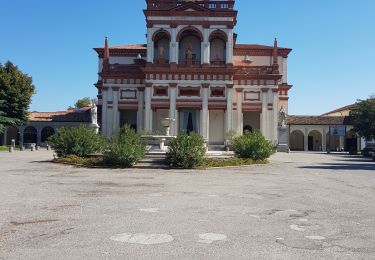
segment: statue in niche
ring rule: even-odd
[[[193,55],[192,52],[192,46],[190,43],[187,49],[187,58],[188,60],[192,60]]]
[[[164,48],[161,44],[159,47],[159,59],[164,59]]]
[[[286,126],[286,111],[284,107],[285,106],[282,106],[279,112],[279,125],[281,128],[285,128]]]
[[[220,48],[221,47],[217,46],[215,48],[216,61],[221,61]]]

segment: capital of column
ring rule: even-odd
[[[150,88],[154,85],[151,83],[146,83],[145,86],[146,88]]]
[[[169,83],[169,87],[172,88],[176,88],[177,87],[177,83]]]
[[[211,85],[207,83],[203,83],[202,85],[201,83],[202,88],[209,88],[210,86]]]
[[[109,89],[109,87],[104,87],[103,85],[102,90],[103,91],[108,91]]]
[[[278,93],[280,91],[277,89],[272,89],[273,94],[274,93]]]
[[[112,87],[112,90],[115,91],[119,91],[120,87]]]
[[[242,93],[244,89],[245,88],[237,88],[235,89],[237,93]]]
[[[139,92],[144,92],[145,91],[145,87],[139,87],[137,88]]]
[[[226,85],[228,89],[232,89],[234,86],[234,84],[226,84]]]
[[[264,92],[268,92],[269,90],[269,88],[261,88],[261,91]]]

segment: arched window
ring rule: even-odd
[[[28,144],[31,143],[37,143],[37,131],[34,127],[30,126],[26,127],[23,134],[23,142]]]
[[[160,30],[154,34],[153,40],[154,42],[154,63],[158,64],[162,64],[169,63],[170,53],[170,36],[168,32],[163,30]]]
[[[192,66],[193,65],[200,65],[201,63],[201,48],[202,36],[200,32],[196,29],[194,28],[187,28],[179,32],[178,38],[179,44],[179,64],[182,65]]]
[[[222,65],[226,63],[226,48],[227,36],[224,32],[220,30],[215,30],[217,31],[212,32],[210,36],[210,60],[211,64],[218,65]]]
[[[47,142],[49,137],[54,135],[55,134],[55,130],[51,127],[44,127],[42,130],[41,137],[41,141],[42,143]]]

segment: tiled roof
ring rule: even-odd
[[[357,108],[357,104],[350,104],[352,105],[348,105],[332,111],[328,112],[324,114],[323,115],[323,116],[331,114],[340,112],[348,110],[352,110],[356,108]]]
[[[300,116],[289,115],[286,119],[286,123],[289,125],[351,125],[350,119],[349,117],[339,116]]]
[[[84,109],[63,111],[51,112],[32,112],[29,114],[29,118],[30,122],[75,122],[90,123],[91,121],[91,108],[82,108]]]

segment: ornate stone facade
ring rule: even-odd
[[[234,132],[241,134],[245,130],[259,129],[270,140],[276,144],[278,140],[279,112],[282,106],[287,114],[288,106],[288,92],[292,86],[287,83],[287,59],[291,49],[278,47],[277,39],[272,46],[248,44],[237,44],[234,29],[237,22],[237,11],[233,9],[236,1],[220,1],[212,0],[198,1],[162,0],[146,0],[147,7],[144,11],[147,23],[147,44],[109,47],[107,37],[104,48],[94,48],[99,56],[99,78],[97,82],[101,132],[108,137],[124,124],[129,124],[140,132],[162,131],[161,119],[166,117],[176,119],[171,128],[171,134],[175,135],[182,131],[194,131],[199,133],[212,145],[224,145],[228,134]]]

